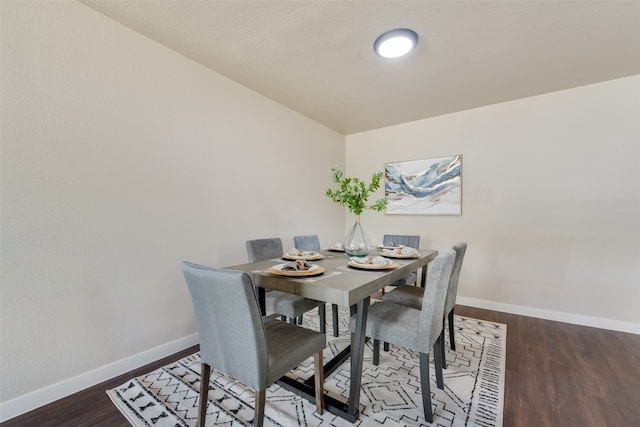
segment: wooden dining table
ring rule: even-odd
[[[325,395],[325,406],[328,411],[353,423],[358,419],[367,316],[371,296],[385,287],[406,276],[411,272],[421,269],[420,284],[424,288],[428,263],[436,258],[438,252],[434,250],[419,250],[419,256],[415,258],[399,258],[391,259],[399,265],[392,269],[371,270],[355,268],[348,265],[349,257],[343,253],[329,250],[319,252],[325,257],[310,262],[324,268],[324,272],[317,276],[286,277],[269,273],[269,268],[288,261],[283,259],[274,259],[232,266],[226,268],[246,272],[251,276],[258,293],[258,298],[264,316],[264,299],[265,289],[276,290],[317,300],[327,303],[350,307],[351,315],[355,315],[355,331],[351,335],[350,346],[326,362],[324,372],[326,378],[350,356],[350,387],[348,399],[340,399],[344,396]],[[285,376],[277,382],[282,386],[315,403],[314,380],[313,376],[302,383]],[[382,254],[380,250],[375,249],[368,256],[374,256]]]

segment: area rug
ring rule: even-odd
[[[506,325],[458,316],[454,319],[456,352],[451,351],[447,340],[447,367],[444,371],[444,391],[435,386],[435,370],[430,367],[434,422],[430,424],[424,421],[419,376],[419,354],[391,345],[389,353],[381,350],[379,366],[372,365],[372,346],[369,342],[364,358],[359,419],[353,424],[326,411],[322,415],[318,415],[313,404],[277,385],[272,385],[266,392],[265,426],[360,426],[365,427],[385,425],[396,426],[502,426],[506,343]],[[167,366],[128,381],[120,386],[107,392],[112,401],[133,426],[196,426],[200,380],[200,356],[196,353]],[[253,424],[254,392],[236,381],[212,369],[211,376],[206,426],[239,426]],[[325,388],[330,394],[348,396],[350,367],[348,360],[325,380]],[[327,345],[324,356],[326,361],[349,344],[348,313],[346,309],[340,312],[340,337],[327,336]],[[313,363],[311,358],[296,369],[292,374],[306,379],[313,374]],[[317,330],[318,315],[305,314],[304,326]],[[331,317],[329,312],[327,330],[332,332]]]

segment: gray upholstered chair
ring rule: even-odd
[[[198,420],[198,426],[205,426],[205,421],[211,368],[219,370],[256,391],[254,425],[259,426],[263,425],[266,391],[267,387],[309,357],[314,356],[316,406],[318,413],[323,414],[323,350],[326,346],[326,338],[324,334],[284,322],[272,321],[263,323],[262,318],[250,276],[243,272],[206,267],[184,262],[182,268],[193,303],[200,342],[201,368],[201,384]]]
[[[293,238],[295,248],[300,250],[311,251],[320,251],[321,249],[319,238],[317,235],[298,235]],[[336,304],[332,304],[332,313],[333,333],[334,337],[339,337],[339,324],[338,307]]]
[[[420,310],[385,301],[376,303],[369,307],[365,335],[374,339],[374,349],[373,362],[376,366],[379,361],[379,344],[381,340],[410,349],[419,353],[420,367],[420,378],[424,415],[427,422],[433,422],[433,416],[431,404],[429,369],[429,352],[432,347],[434,352],[437,388],[443,389],[444,385],[442,369],[442,355],[443,335],[442,330],[444,306],[449,281],[455,258],[455,251],[447,250],[434,260],[425,290],[422,309]],[[350,320],[351,332],[355,330],[355,315]]]
[[[389,243],[393,243],[397,245],[402,245],[413,248],[418,249],[420,242],[420,235],[389,235],[385,234],[383,237],[383,245],[388,245]],[[417,272],[412,272],[407,276],[404,277],[389,285],[392,286],[411,285],[417,283]],[[384,296],[384,289],[383,294]]]
[[[294,246],[295,248],[307,251],[320,251],[321,247],[318,235],[298,235],[293,237]]]
[[[448,325],[451,351],[455,351],[454,316],[454,309],[456,302],[458,284],[461,268],[467,248],[467,242],[459,242],[453,246],[456,256],[452,273],[450,278],[445,305],[444,316],[448,317]],[[422,308],[424,289],[419,287],[402,285],[387,293],[383,297],[383,301],[395,303],[418,309]],[[446,358],[443,357],[443,364],[446,369]]]
[[[276,313],[282,316],[284,321],[287,317],[291,323],[296,323],[298,317],[300,325],[302,322],[302,314],[317,307],[320,319],[320,331],[326,334],[326,322],[325,303],[323,302],[294,295],[287,293],[274,290],[267,290],[265,294],[265,307],[267,313]],[[270,259],[281,258],[283,254],[283,248],[281,238],[267,238],[246,241],[246,248],[249,262],[256,262]]]
[[[420,236],[418,235],[395,235],[385,234],[383,237],[383,245],[388,245],[392,244],[397,245],[403,245],[417,249],[419,248]],[[402,286],[417,285],[417,271],[413,271],[408,275],[399,279],[390,285],[389,286],[397,287]],[[385,342],[384,345],[384,350],[389,351],[389,343]],[[384,297],[385,293],[384,287],[381,291],[382,296]]]

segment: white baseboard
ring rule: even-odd
[[[10,419],[72,394],[100,383],[185,349],[198,344],[198,334],[188,336],[112,363],[88,372],[16,398],[0,403],[0,422],[4,422]]]
[[[520,315],[568,323],[585,326],[618,331],[635,334],[640,334],[640,324],[629,322],[583,315],[573,313],[561,312],[531,307],[521,306],[484,300],[462,297],[458,296],[456,300],[457,304]]]

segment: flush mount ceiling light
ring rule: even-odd
[[[374,43],[374,51],[380,56],[386,58],[396,58],[405,55],[414,49],[418,41],[418,35],[412,30],[404,28],[390,30],[384,33],[377,38]]]

